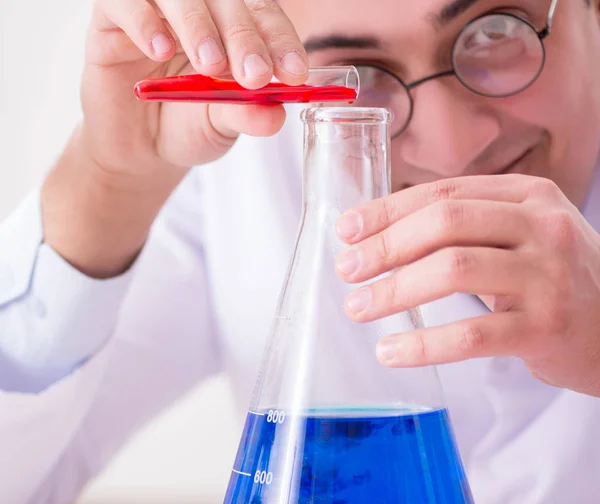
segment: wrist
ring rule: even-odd
[[[43,183],[41,199],[45,241],[68,262],[85,274],[97,278],[108,278],[121,274],[132,264],[145,242],[149,229],[161,208],[187,171],[171,167],[153,167],[143,174],[126,173],[108,169],[98,164],[89,154],[83,141],[81,129],[77,129],[62,155]]]

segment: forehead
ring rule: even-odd
[[[425,12],[434,10],[445,3],[444,0],[320,0],[280,0],[280,4],[291,19],[302,37],[309,36],[313,31],[319,32],[326,28],[333,33],[337,30],[354,31],[363,31],[368,27],[372,30],[383,32],[391,28],[397,29],[404,24],[406,18],[416,19],[423,16]]]
[[[495,8],[507,8],[507,2],[502,0],[279,0],[281,5],[294,24],[301,38],[306,39],[324,32],[357,34],[364,33],[376,34],[382,38],[396,37],[400,34],[410,34],[419,32],[424,35],[437,32],[446,26],[461,22]],[[539,11],[551,0],[513,0],[508,7],[512,8]]]

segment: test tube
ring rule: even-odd
[[[359,91],[359,75],[355,66],[336,66],[334,67],[317,67],[309,69],[308,78],[304,84],[297,86],[290,86],[282,83],[275,79],[262,88],[250,90],[245,88],[235,81],[215,78],[197,74],[148,79],[138,82],[134,90],[136,97],[143,101],[179,101],[217,103],[256,104],[307,103],[312,102],[345,102],[352,103],[357,99]]]

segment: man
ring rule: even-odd
[[[390,279],[357,291],[345,302],[349,316],[360,323],[420,304],[439,314],[456,292],[480,296],[492,313],[452,304],[456,312],[419,333],[384,337],[377,351],[383,364],[394,366],[454,363],[440,368],[459,443],[477,503],[594,503],[599,490],[600,442],[594,421],[600,409],[599,349],[600,251],[600,188],[592,184],[600,146],[600,67],[600,6],[577,1],[516,0],[509,5],[492,0],[364,1],[359,0],[203,1],[98,1],[89,37],[82,96],[85,117],[42,187],[2,226],[2,255],[12,281],[1,293],[2,405],[3,460],[10,461],[11,476],[0,483],[8,502],[63,502],[73,498],[138,424],[153,415],[207,375],[225,369],[231,374],[242,409],[246,406],[293,241],[298,215],[298,135],[292,121],[273,139],[253,140],[238,135],[273,136],[284,124],[282,107],[169,104],[148,106],[132,97],[133,83],[145,77],[197,71],[215,76],[228,70],[246,87],[260,87],[274,74],[288,84],[301,84],[310,65],[357,64],[362,72],[360,105],[391,107],[395,114],[393,149],[393,196],[347,213],[338,223],[339,234],[351,245],[335,262],[339,276],[355,283],[396,268]]]

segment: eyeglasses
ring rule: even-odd
[[[546,54],[543,40],[550,34],[558,0],[552,0],[545,26],[540,32],[529,22],[516,15],[505,13],[486,14],[473,20],[461,30],[452,47],[452,70],[434,74],[407,84],[389,70],[372,65],[355,65],[359,73],[360,81],[360,93],[354,106],[363,107],[381,107],[390,109],[394,115],[392,130],[393,137],[397,136],[405,130],[412,116],[413,110],[413,100],[411,90],[424,83],[434,79],[455,75],[463,85],[476,94],[488,97],[505,97],[517,94],[525,90],[535,82],[542,72],[545,64]]]

